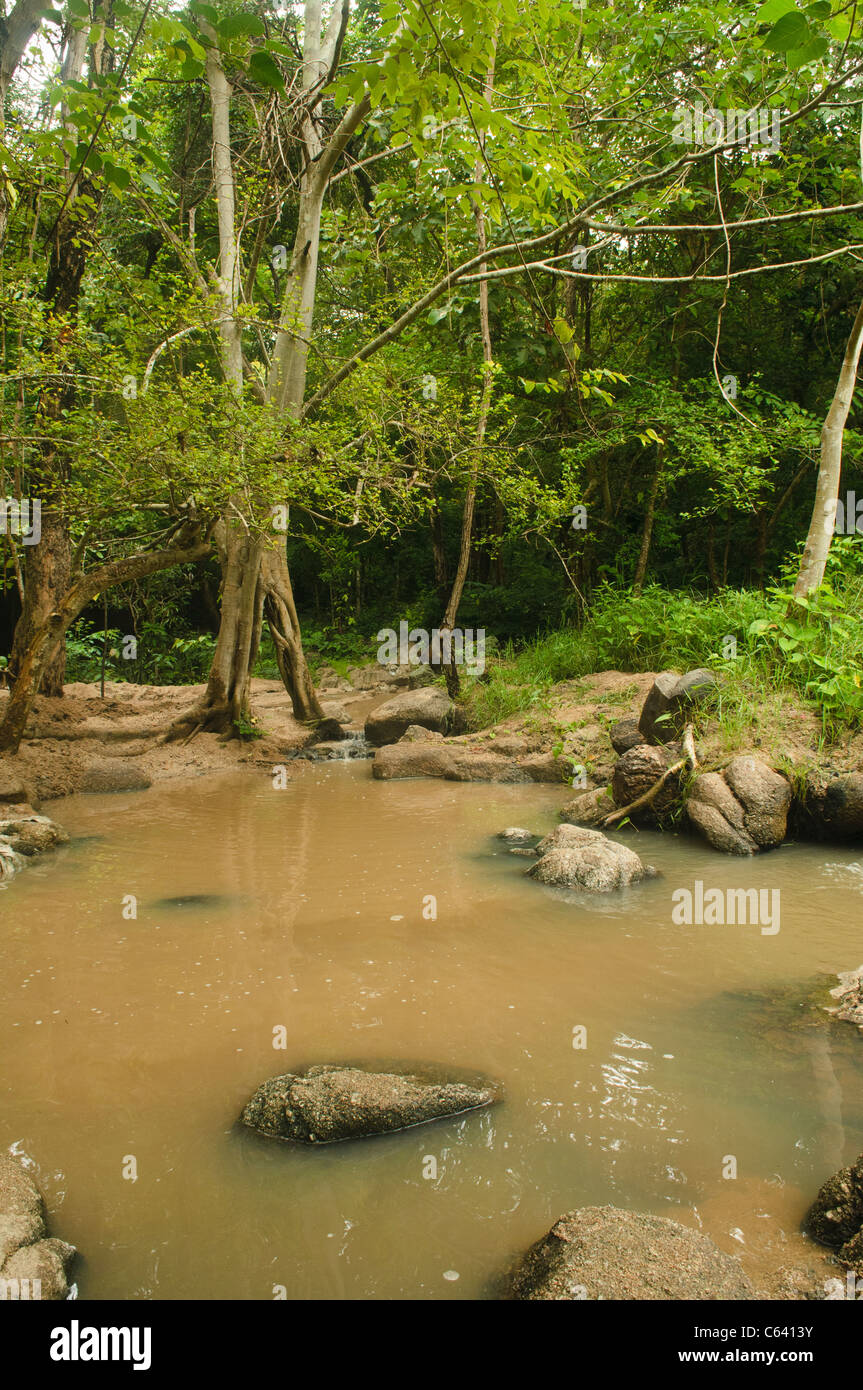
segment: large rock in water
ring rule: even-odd
[[[699,668],[680,676],[673,672],[664,672],[657,676],[642,708],[638,723],[645,742],[652,744],[666,743],[675,739],[682,731],[686,723],[691,720],[693,709],[716,686],[716,679],[712,672],[705,668]]]
[[[856,772],[832,776],[823,771],[815,771],[807,775],[801,795],[794,809],[795,831],[805,838],[816,840],[863,841],[863,773]]]
[[[726,853],[748,855],[778,846],[785,839],[791,798],[791,788],[787,779],[753,756],[743,755],[733,760],[723,774],[711,772],[694,779],[686,805],[687,816],[691,823],[714,848]]]
[[[491,1085],[471,1085],[459,1082],[439,1082],[413,1074],[377,1073],[354,1067],[323,1065],[313,1067],[301,1074],[284,1074],[270,1079],[256,1090],[242,1113],[242,1123],[264,1134],[307,1143],[320,1144],[392,1132],[490,1105],[500,1098],[499,1090]]]
[[[13,814],[6,816],[0,815],[0,837],[9,844],[15,853],[27,856],[34,856],[67,842],[70,838],[65,831],[48,818],[36,813],[30,806],[13,807]]]
[[[853,1165],[842,1169],[824,1183],[803,1221],[805,1231],[817,1241],[839,1250],[840,1258],[845,1254],[848,1244],[863,1233],[863,1153]]]
[[[76,1252],[74,1247],[63,1241],[47,1237],[44,1204],[38,1188],[22,1165],[12,1157],[0,1156],[0,1300],[24,1297],[46,1300],[65,1300],[68,1295],[67,1268]],[[38,1292],[34,1291],[33,1281],[39,1281]],[[26,1291],[22,1286],[24,1280],[29,1282]]]
[[[612,891],[643,879],[648,873],[638,856],[631,850],[611,840],[600,831],[566,824],[558,827],[541,841],[535,850],[540,860],[526,871],[527,875],[548,886],[564,887],[600,893]]]
[[[416,725],[441,733],[447,733],[452,723],[455,706],[444,690],[437,686],[405,691],[380,705],[367,716],[364,735],[370,744],[380,746],[397,742],[411,725]]]
[[[546,1235],[526,1252],[511,1281],[509,1298],[524,1301],[613,1300],[749,1300],[756,1295],[736,1259],[721,1252],[708,1237],[668,1219],[607,1207],[586,1207],[561,1217]]]

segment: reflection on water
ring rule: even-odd
[[[523,878],[526,863],[493,837],[508,824],[545,832],[556,824],[560,787],[372,781],[367,761],[301,764],[283,791],[263,772],[159,786],[143,794],[71,798],[50,808],[76,841],[25,870],[0,897],[0,1151],[14,1145],[33,1159],[60,1233],[84,1252],[76,1273],[81,1298],[271,1298],[283,1286],[289,1298],[471,1298],[491,1296],[505,1264],[568,1209],[603,1201],[672,1216],[702,1228],[758,1272],[812,1256],[795,1231],[822,1178],[863,1149],[860,1034],[806,1010],[803,985],[860,963],[860,867],[850,852],[793,846],[751,862],[720,857],[677,837],[620,832],[663,876],[609,898],[566,898]],[[484,1073],[503,1081],[507,1099],[495,1109],[386,1137],[309,1152],[262,1138],[235,1123],[247,1096],[270,1074],[316,1062],[356,1060],[432,1064]],[[752,926],[674,926],[671,893],[698,878],[712,887],[781,889],[781,931],[771,938]],[[738,1178],[722,1177],[730,1154]],[[283,1028],[288,1048],[272,1045]]]

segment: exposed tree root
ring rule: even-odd
[[[669,767],[648,791],[625,807],[618,809],[604,818],[601,823],[603,828],[611,826],[627,816],[653,802],[661,790],[671,778],[689,765],[694,770],[699,765],[695,750],[693,726],[688,724],[684,731],[682,742],[684,757]]]

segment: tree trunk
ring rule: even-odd
[[[279,669],[297,719],[319,722],[325,719],[306,663],[286,557],[286,541],[280,538],[272,550],[262,542],[248,543],[235,516],[225,520],[222,616],[214,661],[202,703],[175,724],[177,733],[189,727],[227,730],[249,722],[251,678],[264,615],[276,647]],[[302,406],[314,312],[322,207],[332,168],[371,105],[367,96],[350,109],[324,147],[317,124],[319,102],[313,101],[300,126],[305,166],[301,179],[297,229],[264,403],[297,417]],[[201,25],[212,42],[207,55],[207,75],[211,99],[213,135],[212,144],[220,245],[219,295],[222,308],[222,355],[224,375],[239,393],[242,389],[241,323],[237,315],[239,279],[234,181],[230,141],[230,87],[223,68],[215,32],[204,20]],[[349,14],[349,0],[334,0],[324,35],[321,30],[321,0],[305,0],[302,90],[310,92],[336,64]]]
[[[657,461],[646,510],[643,528],[641,546],[632,587],[633,594],[640,594],[646,575],[655,517],[657,499],[662,469],[662,450],[657,445]]]
[[[39,29],[45,8],[43,0],[18,0],[8,17],[0,22],[0,134],[4,128],[5,101],[12,78],[32,39]],[[10,201],[6,178],[0,172],[0,248],[4,242],[8,220]]]
[[[480,458],[490,410],[493,385],[492,375],[493,359],[489,312],[488,281],[482,280],[479,287],[480,322],[483,351],[483,380],[475,440],[475,462],[470,475],[463,508],[459,555],[452,587],[441,626],[441,633],[451,631],[456,621],[469,567]],[[460,690],[460,679],[456,662],[455,644],[451,644],[449,665],[444,669],[449,698],[455,698]],[[481,204],[475,203],[474,210],[479,255],[486,251],[487,243],[485,215]],[[487,103],[492,99],[498,32],[497,28],[492,43],[492,52],[483,94]],[[480,158],[475,167],[475,178],[478,183],[484,171],[484,161]],[[484,274],[487,265],[484,260],[480,265],[479,273]],[[484,135],[480,145],[484,148]]]
[[[14,683],[20,678],[26,654],[36,633],[44,624],[69,586],[71,573],[71,550],[65,518],[52,503],[43,501],[41,516],[41,538],[37,544],[27,548],[25,564],[26,583],[21,615],[15,629],[9,664],[10,677]],[[65,643],[61,640],[52,659],[42,666],[40,694],[55,697],[62,697],[66,662]]]
[[[834,395],[821,432],[820,461],[813,512],[794,591],[796,597],[806,597],[822,585],[834,528],[841,475],[844,429],[852,402],[863,341],[863,304],[861,302],[848,340]]]
[[[108,563],[77,577],[67,589],[56,607],[36,629],[21,659],[18,676],[0,725],[0,752],[17,752],[44,673],[54,659],[69,626],[98,594],[115,585],[142,578],[173,566],[196,561],[210,554],[210,538],[186,533],[161,551],[145,552]]]
[[[52,446],[43,446],[40,459],[29,468],[30,495],[41,502],[41,537],[36,545],[25,548],[23,601],[10,656],[10,675],[16,681],[32,639],[69,589],[72,559],[68,526],[58,494],[69,473],[69,460]],[[68,206],[53,233],[43,297],[49,306],[49,330],[42,349],[62,383],[45,388],[39,403],[39,415],[54,422],[75,403],[75,390],[70,377],[62,384],[63,346],[62,320],[76,313],[86,262],[87,233],[98,213],[96,191],[91,183],[80,179],[73,185],[74,175],[67,155],[65,181]],[[62,697],[66,663],[64,630],[49,659],[40,664],[40,693]],[[61,79],[65,82],[80,81],[86,54],[86,31],[74,30],[70,35],[62,62]],[[78,192],[89,195],[88,213],[82,216],[75,206]]]

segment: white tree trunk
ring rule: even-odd
[[[861,302],[847,344],[834,395],[821,432],[820,463],[813,512],[794,592],[796,597],[806,597],[822,584],[834,529],[841,474],[844,429],[852,402],[863,341],[863,302]]]

